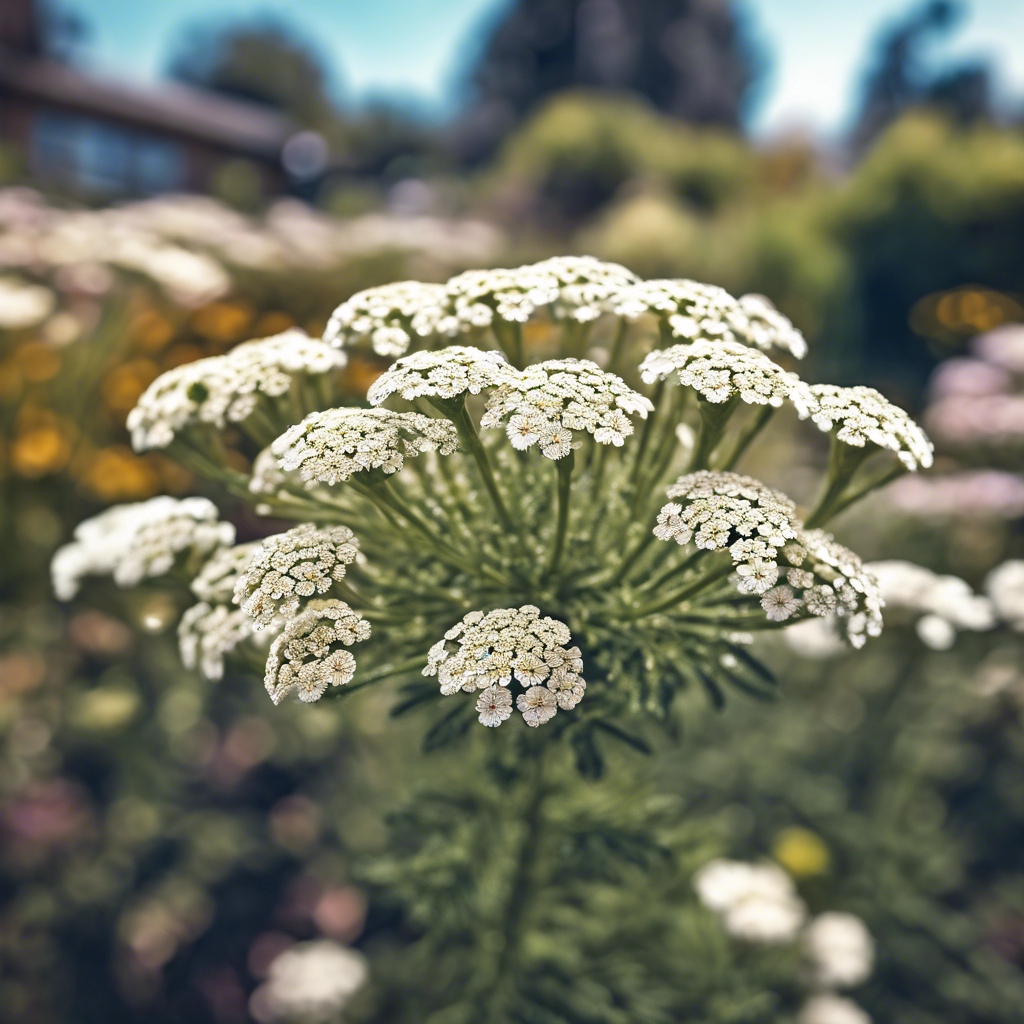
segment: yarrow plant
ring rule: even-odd
[[[549,833],[572,827],[549,798],[567,783],[569,762],[590,780],[601,774],[610,743],[647,753],[658,736],[677,736],[682,691],[696,688],[720,706],[730,689],[764,694],[775,682],[752,648],[756,635],[813,618],[858,647],[881,630],[882,597],[869,568],[824,529],[843,509],[898,476],[930,464],[932,446],[904,412],[871,389],[808,385],[791,368],[807,349],[801,334],[762,296],[741,297],[690,281],[641,281],[624,267],[568,256],[516,269],[471,271],[439,286],[407,282],[364,291],[339,306],[322,341],[288,333],[174,370],[153,382],[129,420],[137,448],[159,447],[267,515],[299,524],[241,548],[204,498],[112,510],[84,524],[53,562],[58,593],[71,598],[86,574],[110,573],[121,586],[174,570],[191,572],[194,604],[179,629],[184,659],[209,678],[265,662],[265,686],[275,704],[293,693],[304,703],[338,699],[389,681],[400,693],[394,712],[423,715],[425,750],[462,742],[474,774],[501,781],[494,813],[511,823],[499,857],[484,831],[473,841],[483,857],[455,873],[474,894],[425,916],[425,927],[468,943],[466,984],[448,986],[452,1021],[533,1019],[529,958],[523,940],[544,885],[535,865]],[[757,454],[775,450],[759,443],[775,417],[790,417],[830,436],[828,468],[817,499],[805,507],[749,472],[756,466],[774,480],[785,475]],[[369,388],[366,408],[344,404],[334,386],[335,372],[357,347],[394,361]],[[432,892],[428,863],[412,859],[393,881],[405,892],[417,877]]]

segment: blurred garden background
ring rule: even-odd
[[[468,267],[511,266],[560,253],[591,253],[649,277],[687,277],[769,297],[808,337],[813,380],[871,384],[919,418],[938,447],[932,472],[898,482],[843,521],[844,538],[868,560],[909,559],[989,595],[999,612],[978,626],[891,600],[885,633],[854,657],[808,637],[774,641],[764,654],[785,685],[775,704],[733,698],[722,713],[695,699],[679,748],[646,760],[647,784],[685,834],[682,877],[714,856],[779,862],[810,904],[859,914],[876,942],[875,971],[856,999],[879,1024],[983,1024],[1024,1020],[1024,583],[993,588],[993,570],[1024,555],[1024,9],[1020,1],[818,4],[805,0],[408,0],[133,4],[112,0],[2,0],[0,17],[0,757],[0,1020],[29,1024],[241,1024],[275,1019],[255,993],[289,945],[323,936],[369,956],[372,989],[351,1019],[424,1020],[414,1005],[373,993],[373,977],[408,979],[419,928],[414,914],[390,904],[360,867],[387,845],[389,810],[419,776],[459,772],[456,755],[419,756],[386,693],[336,706],[272,705],[251,675],[210,683],[181,667],[174,630],[181,603],[166,591],[96,591],[88,608],[53,598],[47,565],[79,519],[113,503],[203,492],[189,473],[159,454],[133,454],[123,421],[141,393],[163,370],[296,325],[319,337],[333,308],[358,289],[405,278],[439,282]],[[592,956],[578,964],[581,985],[601,985],[606,942],[649,942],[626,908],[659,904],[668,883],[640,858],[635,874],[594,881]],[[696,963],[722,994],[704,1021],[781,1021],[741,964],[705,963],[707,943],[683,935],[662,950],[691,986]],[[345,388],[360,396],[381,367],[354,358],[345,369]],[[234,517],[242,541],[271,531],[239,504]],[[822,453],[794,435],[794,461],[810,468]],[[663,1020],[631,1011],[594,1022]],[[577,799],[610,799],[584,783]]]

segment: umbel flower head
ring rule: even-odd
[[[240,644],[254,636],[253,622],[243,610],[223,604],[212,604],[202,601],[186,610],[178,624],[178,636],[180,655],[186,668],[199,671],[204,678],[213,681],[221,679],[224,673],[225,656],[235,650]]]
[[[404,459],[432,450],[446,456],[459,449],[458,431],[446,420],[433,418],[417,413],[406,413],[383,409],[364,409],[345,407],[311,414],[283,434],[271,447],[284,471],[297,471],[305,481],[333,485],[347,480],[354,474],[379,470],[386,475],[396,473],[404,466]]]
[[[485,328],[499,322],[522,323],[544,312],[556,321],[590,322],[611,310],[622,289],[636,282],[637,277],[623,266],[585,257],[557,257],[512,269],[478,270],[468,271],[450,279],[446,286],[453,311],[463,329]]]
[[[809,387],[795,375],[784,370],[763,353],[739,343],[700,340],[651,352],[640,365],[641,378],[648,383],[668,378],[675,372],[680,384],[693,388],[707,402],[721,404],[736,396],[745,404],[779,406],[788,401],[793,404],[801,418],[805,418],[817,408]]]
[[[357,293],[337,307],[329,320],[324,333],[324,342],[339,348],[349,348],[368,343],[374,352],[382,357],[393,358],[404,355],[414,340],[439,336],[452,337],[459,331],[459,321],[448,312],[448,292],[444,285],[405,281],[374,287]]]
[[[168,371],[156,379],[142,395],[126,421],[136,451],[167,447],[182,431],[195,426],[222,429],[230,423],[243,423],[255,412],[261,395],[273,399],[287,394],[296,378],[306,375],[322,375],[338,370],[346,364],[347,356],[295,329],[272,337],[243,343],[225,354],[191,362]]]
[[[358,543],[350,528],[335,526],[320,529],[306,522],[286,532],[266,538],[259,550],[255,552],[234,585],[234,600],[251,619],[256,630],[269,625],[279,617],[290,617],[297,613],[302,599],[324,594],[346,576],[346,566],[354,561],[358,553]]]
[[[414,353],[399,360],[373,383],[366,394],[371,405],[380,405],[394,392],[409,402],[420,397],[449,400],[464,394],[478,394],[515,380],[516,372],[500,352],[492,350],[484,351],[473,347],[450,346],[440,350]]]
[[[872,387],[842,387],[821,384],[810,387],[816,405],[812,420],[824,431],[835,431],[837,440],[860,449],[869,444],[893,451],[907,469],[929,468],[933,461],[933,447],[922,429],[901,409],[891,403]]]
[[[881,610],[884,604],[877,581],[856,554],[834,540],[833,536],[820,529],[800,529],[796,541],[782,549],[782,560],[787,567],[784,572],[785,581],[762,594],[761,601],[771,621],[786,621],[804,609],[809,615],[825,618],[835,616],[851,645],[858,648],[864,645],[867,637],[880,635],[882,625]]]
[[[236,584],[247,568],[261,546],[259,542],[223,547],[214,552],[202,566],[190,585],[192,591],[200,601],[216,604],[231,604]]]
[[[271,645],[266,667],[265,688],[276,705],[294,688],[302,702],[316,702],[330,686],[342,686],[352,680],[356,667],[356,660],[347,648],[370,637],[371,625],[344,602],[332,599],[311,601],[302,612],[286,621],[280,634]]]
[[[751,477],[725,471],[702,470],[680,477],[666,492],[671,501],[662,507],[653,532],[658,539],[683,544],[692,542],[699,548],[712,551],[728,549],[738,570],[740,590],[745,593],[763,593],[775,583],[778,574],[775,560],[779,550],[789,541],[796,538],[800,525],[795,515],[795,506],[787,497]]]
[[[50,565],[55,594],[64,601],[74,597],[86,576],[112,576],[118,587],[133,587],[145,579],[165,576],[181,560],[202,559],[215,549],[234,543],[235,531],[232,525],[218,520],[218,510],[210,500],[199,497],[177,499],[167,496],[158,496],[143,502],[115,506],[79,524],[74,533],[74,541],[57,550]]]
[[[523,450],[538,444],[546,458],[555,460],[565,457],[573,449],[572,430],[583,430],[592,435],[596,442],[621,447],[633,430],[631,414],[645,418],[654,408],[649,400],[631,389],[617,376],[603,370],[590,360],[562,359],[542,362],[520,371],[512,382],[501,384],[490,397],[481,426],[496,427],[507,419],[506,432],[514,448]]]
[[[647,313],[655,316],[664,326],[666,333],[687,343],[699,340],[739,343],[765,351],[781,350],[798,359],[806,356],[807,348],[803,335],[764,296],[752,294],[737,299],[721,288],[690,280],[644,280],[619,292],[614,311],[632,321]]]
[[[586,684],[580,675],[583,667],[579,647],[565,647],[572,640],[568,627],[553,618],[543,617],[535,606],[525,605],[520,607],[471,612],[445,633],[444,638],[431,647],[423,675],[438,677],[442,694],[482,691],[477,703],[481,723],[488,726],[498,726],[512,714],[512,698],[506,689],[514,677],[525,689],[515,703],[529,726],[536,727],[550,720],[559,708],[570,710],[582,699]]]

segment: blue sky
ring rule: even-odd
[[[91,31],[81,56],[94,71],[138,79],[158,78],[185,24],[199,20],[277,13],[336,64],[343,98],[356,101],[371,95],[418,96],[426,107],[442,112],[455,106],[457,73],[479,37],[479,31],[509,0],[288,0],[63,0],[63,6],[82,15]],[[754,131],[764,135],[795,125],[827,135],[840,130],[850,113],[869,50],[883,23],[918,5],[907,0],[744,0],[755,36],[771,56],[772,69],[755,116]],[[994,63],[999,91],[1024,106],[1024,0],[972,0],[958,31],[935,54],[986,58]]]

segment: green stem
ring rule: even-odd
[[[711,403],[701,397],[698,402],[701,417],[697,440],[685,472],[689,473],[708,468],[711,454],[721,439],[729,419],[739,403],[739,397],[735,394],[723,403]]]
[[[690,597],[730,574],[734,568],[731,561],[727,564],[722,566],[701,577],[690,585],[657,602],[640,608],[632,613],[627,617],[633,620],[657,613],[673,606]]]
[[[763,430],[776,410],[776,406],[766,405],[758,411],[752,422],[745,431],[740,434],[732,450],[718,468],[725,470],[732,470],[751,444]]]
[[[819,517],[815,525],[820,525],[837,516],[871,492],[880,488],[906,474],[908,470],[903,465],[899,463],[889,470],[881,474],[874,479],[866,482],[860,487],[839,499],[827,512],[823,517]],[[808,527],[813,525],[808,521]]]
[[[709,553],[707,549],[698,549],[684,560],[643,585],[642,590],[654,590],[659,588],[669,581],[685,573],[693,567],[704,557]]]
[[[631,481],[635,484],[639,478],[645,454],[650,442],[658,409],[666,387],[666,380],[660,380],[655,387],[651,400],[655,408],[654,412],[649,414],[642,429],[632,474]]]
[[[625,346],[625,342],[628,334],[629,322],[625,317],[621,317],[611,346],[607,366],[607,370],[614,373],[621,357]]]
[[[553,576],[557,570],[564,550],[564,543],[567,530],[570,495],[571,476],[574,468],[574,452],[570,451],[566,457],[557,461],[557,503],[558,507],[555,540],[549,565],[546,574],[546,578]]]
[[[486,489],[503,527],[508,533],[519,533],[500,492],[485,448],[465,406],[465,398],[461,395],[457,403],[434,402],[436,407],[451,418],[463,444],[473,457],[479,470]]]
[[[870,445],[855,447],[841,442],[834,433],[830,435],[830,446],[826,487],[814,510],[805,518],[806,528],[814,528],[825,522],[834,515],[834,506],[840,502],[843,493],[848,487],[854,474],[864,460],[870,456],[877,447]]]
[[[539,856],[544,824],[542,812],[546,794],[543,757],[547,744],[541,743],[534,747],[528,770],[523,780],[525,792],[520,815],[522,832],[516,855],[514,872],[505,909],[497,931],[504,940],[495,965],[485,1021],[503,1024],[507,1019],[503,1012],[517,994],[517,982],[522,966],[522,942],[525,921],[535,886],[535,874]],[[485,984],[491,979],[483,978]]]

